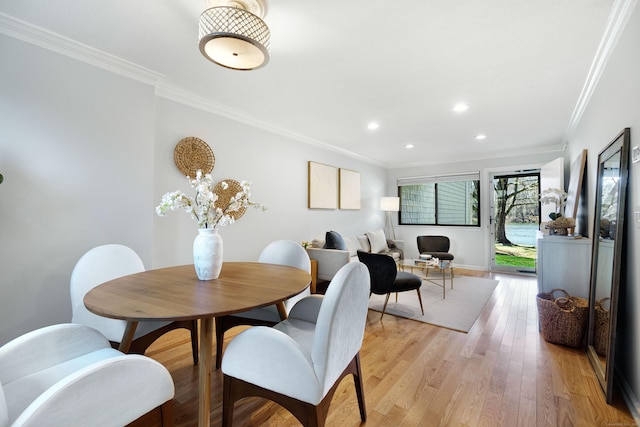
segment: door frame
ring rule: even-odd
[[[489,207],[488,211],[489,217],[488,221],[489,227],[489,249],[488,253],[489,263],[488,261],[489,270],[493,272],[500,272],[534,274],[536,273],[536,268],[530,271],[524,267],[496,265],[495,240],[495,227],[496,223],[495,219],[496,197],[496,193],[494,189],[494,179],[501,177],[538,176],[538,191],[540,191],[541,180],[541,168],[528,168],[526,169],[515,169],[499,171],[490,171],[488,176],[489,194]],[[538,227],[539,229],[541,218],[540,204],[538,203]]]

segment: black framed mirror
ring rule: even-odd
[[[587,344],[587,354],[599,382],[604,392],[607,403],[612,403],[616,331],[618,306],[618,296],[624,260],[624,222],[628,173],[628,163],[630,139],[630,129],[626,128],[598,155],[598,163],[591,272],[589,310],[589,322]]]

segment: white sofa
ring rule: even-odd
[[[324,239],[313,239],[311,247],[307,247],[307,251],[311,259],[317,261],[317,280],[320,282],[327,281],[331,281],[338,270],[350,262],[358,261],[357,251],[362,250],[367,252],[384,253],[392,257],[397,261],[403,258],[403,252],[394,241],[386,239],[383,230],[373,230],[360,235],[349,235],[333,231],[327,232]],[[335,244],[336,233],[341,238],[344,244],[343,246]],[[334,247],[340,247],[338,250]]]

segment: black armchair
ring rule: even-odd
[[[438,259],[451,261],[455,258],[453,254],[449,253],[450,247],[450,239],[446,236],[427,235],[423,236],[418,236],[417,239],[418,252],[421,254],[428,254]]]
[[[367,266],[369,271],[371,287],[370,292],[379,295],[386,295],[386,296],[380,320],[382,320],[388,301],[390,294],[400,292],[416,290],[423,316],[424,312],[420,291],[422,279],[414,274],[402,271],[398,271],[396,263],[392,258],[387,255],[358,251],[357,254],[360,261]]]

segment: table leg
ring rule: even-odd
[[[118,350],[124,353],[128,353],[130,349],[136,329],[139,322],[137,321],[128,321],[121,341]]]
[[[200,322],[200,339],[199,372],[199,408],[198,427],[210,427],[210,399],[212,362],[213,358],[212,353],[212,344],[214,336],[213,329],[214,318],[202,318]]]
[[[286,320],[288,316],[287,315],[286,308],[284,302],[285,301],[281,301],[277,303],[276,306],[277,309],[281,320]]]

